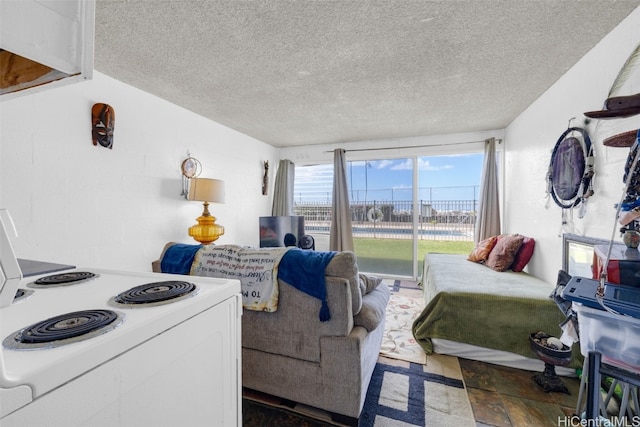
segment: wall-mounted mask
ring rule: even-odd
[[[113,143],[113,136],[115,121],[115,114],[113,109],[109,104],[97,103],[92,106],[92,133],[93,145],[100,145],[106,148],[112,149]]]

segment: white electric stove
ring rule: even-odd
[[[11,426],[191,426],[202,425],[241,426],[241,393],[240,326],[241,320],[240,283],[233,280],[151,273],[139,273],[80,268],[26,278],[22,278],[0,214],[0,304],[0,336],[1,346],[0,369],[0,426]]]

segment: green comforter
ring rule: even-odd
[[[438,254],[426,254],[423,278],[427,306],[413,324],[413,335],[422,348],[429,354],[433,352],[432,338],[439,338],[517,354],[531,358],[536,358],[529,346],[528,336],[533,332],[541,331],[558,336],[562,333],[558,325],[564,321],[564,315],[549,296],[555,286],[524,273],[496,272],[485,266],[468,261],[464,255]],[[571,367],[580,367],[582,359],[578,345],[574,345]]]

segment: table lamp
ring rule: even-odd
[[[188,200],[193,201],[202,201],[204,206],[203,214],[197,218],[198,224],[191,226],[188,231],[189,235],[202,244],[205,245],[212,243],[224,234],[224,227],[215,223],[216,218],[210,214],[208,207],[210,202],[224,203],[225,195],[225,186],[223,181],[214,179],[204,178],[191,178],[188,195]]]

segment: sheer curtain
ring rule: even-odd
[[[330,232],[330,250],[335,251],[354,251],[350,208],[347,182],[345,150],[337,148],[334,152],[334,173],[333,184],[332,207],[332,218]]]
[[[272,208],[272,216],[289,216],[293,214],[293,198],[295,171],[294,163],[286,159],[284,159],[279,161],[278,169],[276,175]]]
[[[477,243],[489,237],[500,234],[500,218],[499,193],[496,154],[496,143],[495,138],[490,138],[485,141],[485,150],[479,203],[474,235],[474,241]]]

